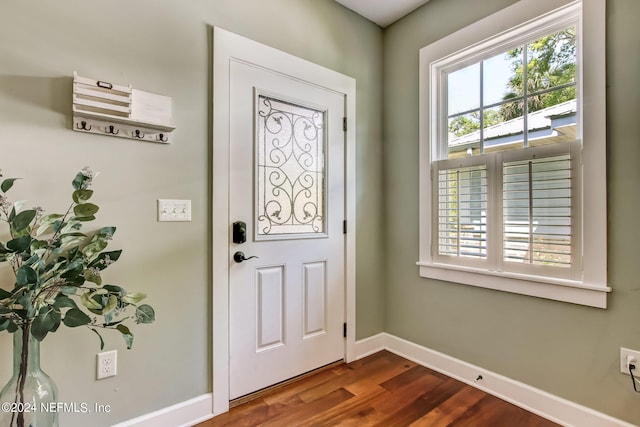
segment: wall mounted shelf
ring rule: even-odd
[[[125,86],[79,76],[74,71],[73,92],[73,130],[78,131],[162,143],[169,143],[170,133],[176,128],[171,125],[172,101],[170,97],[142,91],[132,88],[131,85]]]

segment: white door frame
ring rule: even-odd
[[[345,317],[348,327],[345,355],[347,363],[355,359],[355,276],[356,235],[355,196],[356,159],[355,112],[356,81],[352,78],[265,45],[216,27],[214,31],[213,64],[213,91],[212,210],[212,334],[213,415],[228,411],[229,407],[229,267],[232,262],[230,251],[229,183],[230,126],[229,61],[237,61],[251,63],[274,71],[284,66],[288,75],[306,82],[323,82],[323,86],[346,95],[345,113],[347,120],[345,159],[345,213],[348,226],[345,243]]]

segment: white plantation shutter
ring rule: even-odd
[[[440,262],[464,266],[482,267],[492,271],[531,274],[569,279],[574,278],[580,267],[574,256],[574,248],[579,247],[580,239],[579,231],[581,181],[579,173],[573,173],[580,162],[580,141],[574,141],[505,152],[493,153],[461,159],[449,159],[433,162],[433,225],[437,232],[432,235],[433,256]]]
[[[487,228],[486,219],[487,197],[487,171],[485,165],[468,167],[438,170],[438,251],[440,255],[444,255],[485,259],[487,255]]]
[[[503,163],[503,261],[514,262],[567,268],[571,266],[572,230],[571,226],[572,210],[571,188],[572,184],[571,173],[571,159],[569,153],[557,156]]]

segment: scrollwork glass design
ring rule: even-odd
[[[256,119],[257,123],[257,236],[293,234],[325,233],[325,112],[259,94],[257,101]]]

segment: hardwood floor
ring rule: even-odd
[[[455,427],[550,427],[556,424],[474,388],[386,351],[382,351],[352,363],[340,365],[266,392],[256,399],[233,408],[228,412],[196,426],[201,427],[242,426],[377,426],[384,427],[402,426]]]

